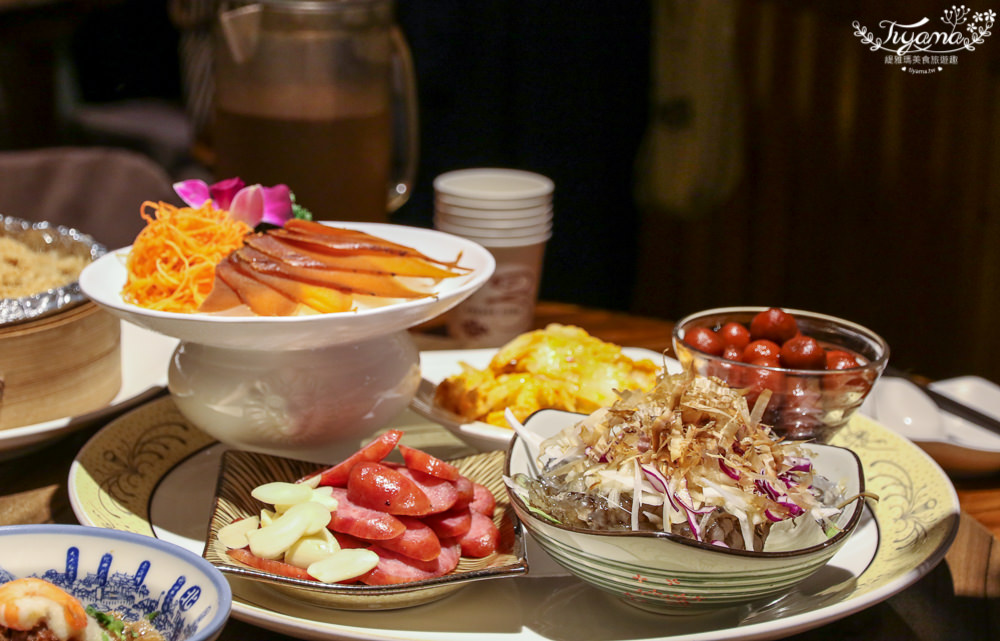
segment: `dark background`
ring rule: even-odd
[[[774,305],[832,313],[868,325],[888,338],[895,364],[936,378],[975,373],[1000,381],[1000,333],[994,326],[1000,310],[1000,212],[997,99],[1000,40],[992,38],[933,75],[910,75],[863,46],[853,34],[854,20],[873,28],[886,18],[908,23],[926,16],[935,23],[952,3],[921,0],[705,0],[590,2],[399,0],[397,16],[414,53],[421,106],[421,155],[418,181],[411,200],[394,215],[397,223],[430,226],[433,176],[461,167],[508,166],[546,174],[556,181],[554,235],[547,247],[542,297],[675,319],[706,307],[747,304]],[[44,98],[28,113],[44,117],[46,72],[28,69],[52,54],[60,74],[50,102],[69,86],[77,104],[112,104],[139,98],[181,108],[177,34],[164,0],[95,0],[62,3],[58,17],[33,8],[35,32],[25,36],[26,12],[0,12],[0,67],[6,71],[0,101],[15,94],[12,88],[30,86]],[[69,126],[35,130],[8,105],[0,115],[0,146],[13,148],[87,141]],[[170,172],[191,172],[201,158],[196,154]]]

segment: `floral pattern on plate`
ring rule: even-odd
[[[608,617],[609,597],[575,579],[563,576],[524,579],[478,582],[442,601],[411,609],[372,613],[327,609],[289,597],[257,582],[234,582],[233,617],[270,630],[317,641],[338,637],[384,641],[538,641],[555,638],[597,639],[612,636],[623,641],[723,641],[747,638],[776,639],[819,626],[870,607],[918,581],[943,559],[958,527],[959,504],[950,480],[931,459],[911,442],[865,416],[857,415],[832,443],[854,449],[866,469],[866,487],[882,497],[874,508],[872,552],[854,547],[863,537],[853,537],[841,552],[845,558],[862,553],[869,562],[856,569],[836,572],[836,580],[806,592],[792,591],[784,599],[757,607],[753,612],[716,617],[673,618],[668,629],[660,615]],[[177,414],[169,399],[161,399],[131,412],[104,427],[81,452],[71,471],[68,488],[76,516],[85,524],[141,528],[151,533],[147,507],[164,489],[164,478],[210,447],[212,441],[189,426],[175,424],[172,430],[166,427]],[[119,497],[103,496],[120,487],[106,482],[108,472],[120,472],[122,466],[96,465],[105,449],[121,458],[149,431],[174,437],[178,443],[153,464],[137,467],[128,487],[135,496],[126,501]],[[396,421],[415,437],[411,445],[436,453],[462,451],[452,432],[406,412]],[[188,501],[212,501],[212,487],[192,488]],[[535,566],[529,541],[528,564]],[[186,516],[174,513],[169,518],[180,521]],[[135,506],[137,512],[129,513],[126,505]]]

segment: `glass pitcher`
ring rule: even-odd
[[[415,177],[417,153],[417,121],[415,80],[410,52],[394,20],[393,0],[265,0],[251,3],[223,3],[218,14],[215,61],[215,118],[211,135],[216,155],[215,174],[219,180],[237,175],[248,184],[288,184],[299,204],[313,212],[314,219],[387,222],[388,215],[408,199]]]

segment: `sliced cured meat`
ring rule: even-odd
[[[471,526],[468,532],[459,538],[462,555],[475,558],[482,558],[488,556],[496,551],[499,543],[499,531],[492,519],[476,511],[471,511]]]
[[[378,565],[368,573],[360,578],[361,582],[370,585],[386,585],[411,582],[423,580],[446,574],[457,568],[461,553],[461,547],[456,543],[441,547],[441,552],[435,561],[423,562],[414,560],[376,545],[370,547],[380,558]]]
[[[460,537],[464,535],[470,530],[472,521],[472,513],[468,506],[454,507],[447,511],[423,517],[423,522],[432,529],[439,538],[443,539]]]
[[[450,481],[457,481],[460,476],[458,469],[453,465],[420,450],[408,447],[400,444],[399,449],[404,459],[406,467],[432,476]]]
[[[458,495],[455,505],[452,507],[457,507],[468,506],[473,500],[475,496],[473,483],[466,476],[460,476],[458,480],[455,481],[455,485]]]
[[[339,288],[329,287],[321,283],[315,283],[305,278],[299,278],[289,270],[284,269],[276,262],[268,256],[250,248],[245,247],[234,252],[235,264],[243,274],[254,279],[294,300],[322,313],[333,313],[347,311],[354,307],[353,297]]]
[[[340,463],[320,472],[319,485],[323,485],[339,487],[346,487],[351,469],[358,463],[364,461],[376,462],[384,459],[396,446],[403,434],[401,430],[388,430],[371,442]]]
[[[229,556],[237,561],[255,568],[262,571],[291,578],[316,581],[305,569],[280,561],[268,559],[264,559],[253,554],[246,548],[231,549],[226,551]]]
[[[447,574],[453,571],[457,568],[460,561],[461,553],[460,545],[452,543],[447,545],[442,544],[442,548],[441,553],[435,561],[437,565],[435,572],[437,576]]]
[[[413,481],[423,492],[429,500],[429,505],[427,511],[420,513],[412,513],[412,515],[421,516],[443,512],[453,507],[458,497],[458,491],[452,482],[404,467],[399,467],[398,472]]]
[[[441,552],[441,544],[437,535],[433,529],[419,519],[412,517],[402,516],[398,517],[406,527],[406,531],[398,537],[377,542],[381,547],[419,561],[433,561]]]
[[[327,294],[332,297],[338,294],[346,300],[351,301],[351,294],[356,294],[396,298],[414,298],[425,297],[430,294],[411,289],[400,282],[392,274],[379,274],[367,272],[352,272],[296,266],[285,263],[253,248],[244,247],[234,253],[237,261],[248,266],[253,272],[254,277],[264,276],[274,280],[263,280],[274,288],[277,281],[284,281],[284,287],[293,290],[311,291],[309,287],[318,287],[322,289],[333,289]]]
[[[496,501],[494,496],[490,490],[484,486],[478,483],[473,483],[474,493],[474,497],[470,505],[471,509],[492,519],[495,508]]]
[[[370,540],[383,540],[397,537],[404,533],[406,528],[404,524],[393,515],[359,505],[350,500],[346,489],[334,487],[333,496],[338,502],[338,507],[332,514],[328,529],[363,539]]]
[[[239,306],[243,303],[236,292],[220,278],[216,277],[214,280],[212,289],[208,296],[199,306],[198,311],[208,313],[223,311]]]
[[[317,269],[330,269],[349,272],[359,272],[397,276],[442,279],[456,276],[461,274],[432,264],[419,258],[370,253],[366,254],[328,253],[314,251],[268,234],[255,234],[245,238],[245,244],[289,265]]]
[[[431,512],[432,504],[431,499],[403,468],[397,470],[377,462],[360,462],[353,467],[348,478],[347,497],[356,504],[376,510],[381,510],[393,515],[423,515]]]
[[[245,304],[256,314],[263,316],[286,316],[294,314],[299,309],[299,303],[259,281],[244,274],[237,266],[236,259],[231,255],[216,265],[216,279],[220,279],[235,292],[241,301]]]
[[[342,549],[367,548],[373,544],[369,541],[363,540],[345,533],[332,531],[332,534]]]
[[[269,232],[277,237],[297,243],[303,243],[315,247],[317,251],[341,253],[367,253],[410,257],[445,266],[452,267],[456,264],[435,260],[410,247],[402,245],[358,231],[332,227],[313,222],[296,220],[295,222],[288,221],[282,229],[276,229]]]

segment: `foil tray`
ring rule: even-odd
[[[17,239],[36,251],[54,250],[64,254],[86,256],[92,261],[106,253],[106,248],[91,237],[74,229],[45,222],[32,222],[9,216],[0,216],[0,235]],[[21,298],[0,298],[0,327],[41,318],[83,303],[87,298],[82,292],[76,280],[66,285]]]

